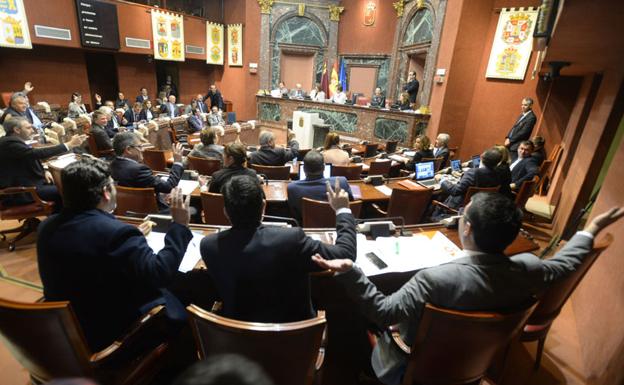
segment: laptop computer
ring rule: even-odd
[[[426,161],[426,162],[415,163],[415,179],[417,183],[425,187],[430,188],[435,187],[438,182],[434,178],[435,172],[434,161]]]
[[[471,159],[472,163],[472,167],[475,168],[479,168],[480,164],[480,155],[473,155]]]
[[[459,160],[451,160],[451,170],[457,172],[461,172],[462,170],[461,165],[461,161]]]
[[[329,164],[325,164],[323,175],[324,178],[330,178],[331,174],[331,167],[332,165],[328,163]],[[304,168],[304,162],[300,162],[299,175],[299,180],[305,180],[306,176]]]

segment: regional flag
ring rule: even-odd
[[[335,62],[334,60],[334,65],[333,65],[330,79],[329,90],[329,96],[331,97],[335,94],[337,93],[337,87],[339,83],[338,69],[336,60]]]
[[[324,92],[327,98],[329,98],[329,82],[327,70],[327,61],[325,60],[323,64],[323,67],[321,81],[321,88],[323,92]]]

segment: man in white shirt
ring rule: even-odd
[[[343,91],[342,85],[338,84],[336,88],[337,92],[333,95],[331,99],[333,103],[340,104],[345,104],[347,97],[345,93]]]

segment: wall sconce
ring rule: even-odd
[[[258,70],[258,63],[251,63],[250,61],[249,66],[249,73],[254,74],[256,74]]]
[[[364,17],[364,25],[366,26],[370,26],[374,25],[375,21],[376,9],[376,2],[372,0],[370,0],[367,4],[365,8]]]
[[[434,79],[435,83],[440,85],[444,83],[444,81],[446,73],[446,69],[437,69],[436,72]]]

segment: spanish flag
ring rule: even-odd
[[[327,95],[326,98],[329,98],[329,82],[327,70],[327,61],[325,60],[323,64],[323,67],[321,81],[321,88],[323,92]]]
[[[329,90],[329,97],[331,97],[335,94],[337,93],[337,89],[336,89],[339,83],[340,84],[339,80],[338,71],[338,64],[335,60],[333,65],[330,79]]]

